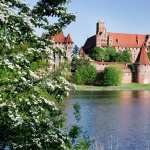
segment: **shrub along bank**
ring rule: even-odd
[[[106,68],[105,68],[103,77],[104,81],[103,79],[103,85],[110,86],[116,86],[121,84],[122,76],[122,72],[120,68],[116,66],[111,66]]]
[[[76,63],[76,69],[74,73],[74,82],[79,85],[89,85],[89,84],[93,85],[97,85],[112,86],[116,86],[121,84],[122,77],[122,73],[120,67],[118,66],[112,66],[105,68],[104,72],[98,73],[96,72],[96,68],[91,64],[90,64],[89,60],[85,59],[79,59]]]
[[[84,84],[88,84],[86,85],[90,84],[94,84],[94,82],[96,78],[97,72],[96,74],[96,69],[93,65],[92,66],[88,60],[86,60],[82,59],[84,60],[79,60],[77,63],[76,72],[75,70],[74,76],[74,80],[76,84],[82,84],[80,85]]]

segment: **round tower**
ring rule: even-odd
[[[143,45],[141,49],[135,64],[136,70],[136,81],[137,83],[146,84],[150,83],[150,63],[147,53],[147,49],[145,45]]]

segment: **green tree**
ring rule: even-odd
[[[117,55],[116,49],[111,47],[107,47],[109,48],[106,48],[106,52],[108,56],[108,61],[111,62],[115,62],[116,58],[116,53]]]
[[[51,41],[48,40],[48,36],[52,35],[60,31],[75,19],[74,15],[68,12],[66,6],[67,0],[57,0],[52,1],[46,0],[41,0],[37,1],[36,5],[31,8],[25,3],[19,0],[1,0],[0,3],[0,144],[2,147],[9,146],[15,150],[62,150],[71,149],[70,141],[66,132],[62,129],[64,117],[62,112],[59,106],[62,101],[69,93],[70,85],[61,75],[57,76],[54,72],[49,72],[49,66],[52,65],[51,60],[53,52],[57,51],[53,46]],[[45,36],[39,37],[34,32],[35,28],[43,31]],[[59,19],[53,25],[50,20],[53,16]]]
[[[79,55],[79,48],[76,44],[73,49],[72,56],[73,57],[78,57]]]
[[[76,69],[78,60],[79,60],[79,48],[76,44],[73,49],[72,58],[71,66],[71,70],[73,73]]]
[[[130,63],[131,61],[131,54],[130,50],[126,50],[122,52],[117,52],[115,48],[110,47],[104,48],[100,48],[96,47],[92,49],[89,55],[91,58],[97,61],[113,62],[119,62]]]
[[[120,68],[117,66],[111,66],[106,68],[105,68],[104,72],[104,76],[103,79],[104,77],[103,83],[104,85],[109,86],[116,86],[121,84],[122,77],[122,73]]]
[[[96,78],[96,76],[97,72],[96,74],[96,69],[93,65],[92,66],[88,60],[80,60],[78,64],[77,68],[74,75],[74,79],[76,84],[90,84],[94,82]]]
[[[131,54],[130,50],[126,50],[124,51],[120,54],[121,60],[120,59],[121,62],[130,63],[131,61]]]
[[[97,61],[105,61],[106,56],[105,49],[96,47],[92,49],[89,55],[90,55],[91,58]]]

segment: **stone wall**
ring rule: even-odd
[[[132,73],[130,69],[128,68],[124,69],[123,68],[123,72],[122,83],[127,84],[128,83],[132,83]]]
[[[57,48],[60,49],[64,50],[66,53],[66,57],[69,63],[71,63],[72,59],[71,55],[72,55],[73,44],[72,43],[68,44],[60,43],[54,43],[53,47],[57,49]],[[60,53],[54,53],[53,55],[53,59],[54,61],[53,62],[55,66],[58,66],[65,61],[64,57],[59,54]]]
[[[92,64],[96,67],[96,71],[99,72],[103,72],[106,67],[113,65],[119,65],[119,67],[121,67],[123,74],[122,79],[122,83],[126,84],[127,83],[132,83],[132,74],[131,70],[128,65],[129,64],[121,64],[110,62],[103,62],[91,61],[91,65]]]
[[[137,82],[143,84],[149,84],[150,82],[150,65],[138,65],[136,66],[137,68],[136,72],[137,76]]]

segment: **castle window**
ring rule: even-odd
[[[118,39],[116,39],[117,44],[118,43]]]

